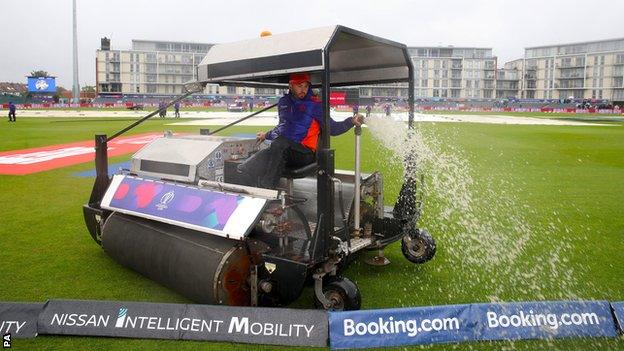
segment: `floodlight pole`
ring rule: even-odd
[[[77,36],[77,25],[76,4],[76,0],[73,0],[73,80],[72,93],[73,91],[72,97],[73,103],[80,103],[80,91],[78,71],[78,59]]]

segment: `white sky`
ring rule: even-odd
[[[263,29],[278,33],[330,25],[339,24],[413,46],[462,46],[491,47],[501,66],[504,62],[523,57],[525,47],[624,37],[624,0],[569,1],[527,0],[506,1],[482,0],[439,0],[417,1],[379,0],[248,1],[152,0],[77,0],[78,20],[79,73],[81,86],[95,84],[95,50],[99,48],[101,37],[110,37],[112,49],[130,49],[132,39],[166,40],[215,43],[234,41],[257,37]],[[0,11],[3,28],[0,35],[0,81],[25,82],[25,77],[33,70],[45,70],[56,76],[58,85],[71,89],[72,79],[72,0],[0,0]]]

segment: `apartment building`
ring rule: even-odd
[[[111,50],[110,39],[102,38],[100,49],[96,51],[96,87],[98,94],[178,95],[184,93],[184,83],[196,79],[196,68],[209,49],[214,44],[206,43],[197,43],[143,40],[132,40],[132,47],[128,50]],[[209,85],[204,89],[204,94],[237,95],[250,95],[254,94],[267,95],[277,95],[280,90],[262,88],[258,89],[239,87],[220,87],[216,85]]]
[[[508,98],[553,99],[579,98],[624,101],[624,38],[579,43],[550,45],[526,48],[523,58],[505,63],[503,68],[497,69],[497,57],[493,55],[491,48],[466,47],[408,47],[414,66],[415,98],[471,99],[501,99]],[[103,38],[101,47],[96,53],[96,87],[99,94],[133,94],[174,95],[183,93],[183,84],[195,78],[196,67],[213,44],[163,41],[132,40],[132,48],[128,50],[111,50],[109,39]],[[407,83],[359,87],[360,97],[372,99],[386,98],[397,99],[408,99]],[[279,89],[267,88],[219,87],[215,85],[207,85],[204,94],[237,95],[257,95],[274,96],[281,93]]]
[[[579,98],[590,99],[607,99],[613,101],[624,101],[624,38],[614,39],[525,48],[523,77],[526,82],[522,92],[523,98],[552,99]]]
[[[409,47],[414,66],[415,92],[415,97],[464,98],[494,98],[497,62],[497,58],[493,56],[491,48],[462,47]]]
[[[505,63],[503,68],[497,70],[496,79],[496,99],[516,98],[520,98],[524,82],[522,78],[524,59],[518,59],[516,60]]]

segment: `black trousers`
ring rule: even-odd
[[[14,121],[16,120],[16,116],[15,112],[9,112],[8,117],[9,117],[9,121]]]
[[[258,152],[251,157],[241,165],[239,166],[239,170],[248,176],[250,186],[255,186],[264,188],[275,189],[279,183],[280,176],[286,168],[297,168],[305,166],[314,162],[316,157],[314,152],[301,144],[282,137],[278,137],[273,141],[269,147]]]

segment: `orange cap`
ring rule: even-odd
[[[266,30],[265,30],[260,33],[260,37],[265,37],[270,36],[273,34],[270,31]]]

